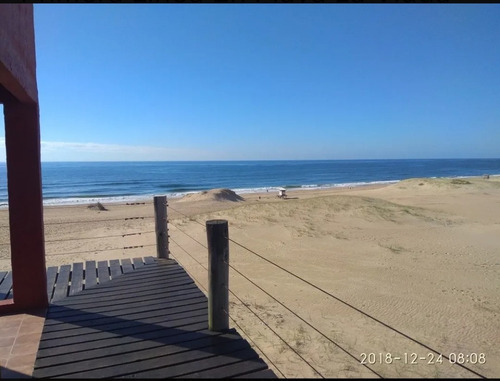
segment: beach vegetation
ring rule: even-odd
[[[88,209],[96,210],[101,211],[108,211],[108,210],[102,203],[98,202],[96,204],[92,204],[88,206]]]
[[[453,179],[452,181],[451,179],[451,184],[458,185],[464,185],[473,184],[470,181],[462,179]]]
[[[311,338],[307,333],[303,325],[301,324],[298,329],[294,331],[294,333],[292,341],[294,345],[294,347],[298,352],[302,354],[304,351],[303,352],[303,347],[306,343],[306,341],[311,341]]]
[[[399,254],[404,252],[408,250],[401,246],[397,245],[386,245],[378,244],[382,247],[387,249],[396,254]]]

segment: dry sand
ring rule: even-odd
[[[227,191],[216,190],[169,201],[170,254],[193,276],[203,291],[207,282],[207,259],[205,221],[211,219],[228,219],[230,238],[236,242],[230,244],[230,313],[238,325],[231,322],[252,344],[279,376],[294,377],[377,377],[476,377],[468,368],[486,377],[500,377],[500,259],[500,177],[485,179],[413,179],[387,186],[288,192],[288,199],[280,199],[273,193],[243,195],[244,201]],[[85,205],[70,207],[49,207],[45,209],[47,266],[65,264],[89,259],[96,260],[155,255],[154,223],[152,202],[145,205],[105,205],[108,210],[90,209]],[[8,245],[0,247],[0,270],[10,268]],[[0,227],[0,242],[8,242],[8,229]],[[442,356],[442,363],[432,349],[464,365],[460,367]],[[8,224],[7,211],[0,211],[0,226]],[[240,275],[238,271],[260,286],[262,291]],[[261,258],[257,254],[286,269],[288,273]],[[325,292],[305,283],[310,282]],[[143,245],[132,249],[119,248]],[[366,364],[359,364],[366,355]]]

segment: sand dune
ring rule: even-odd
[[[454,191],[467,191],[490,190],[498,190],[500,187],[500,176],[493,176],[488,179],[478,178],[417,178],[405,180],[399,182],[388,186],[386,190],[390,191],[394,190],[434,192],[439,191],[443,192]]]
[[[179,202],[192,201],[229,201],[233,202],[244,201],[244,198],[233,191],[229,189],[221,188],[219,189],[215,189],[207,191],[203,191],[198,193],[189,194],[183,197]]]

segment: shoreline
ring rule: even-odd
[[[43,202],[44,207],[71,206],[76,206],[80,205],[84,206],[94,204],[98,202],[113,205],[126,203],[143,202],[148,200],[152,200],[155,195],[160,195],[161,194],[134,195],[112,196],[105,196],[101,197],[97,196],[81,197],[77,198],[69,197],[44,199]],[[383,186],[397,183],[402,180],[391,180],[387,181],[381,181],[354,183],[347,183],[319,186],[284,187],[287,192],[308,191],[316,192],[317,191],[327,191],[339,189],[348,189]],[[260,187],[258,188],[232,189],[236,194],[244,196],[253,195],[262,195],[272,193],[277,194],[282,187]],[[166,193],[161,195],[166,195],[169,200],[177,200],[189,195],[200,193],[208,190],[191,191],[180,193]],[[4,210],[8,207],[7,202],[0,204],[0,210]]]
[[[313,192],[311,194],[335,192],[347,190],[358,190],[379,188],[399,183],[403,181],[418,179],[481,179],[483,176],[457,176],[453,177],[438,177],[416,178],[411,178],[400,180],[391,180],[367,182],[334,184],[330,185],[313,186],[303,185],[299,187],[283,187],[288,193],[305,192]],[[82,205],[89,205],[99,202],[104,203],[115,204],[139,202],[144,202],[148,200],[152,200],[154,196],[159,194],[152,194],[148,195],[133,195],[121,196],[99,197],[92,197],[81,199],[71,199],[67,202],[58,202],[62,199],[54,199],[44,200],[44,207]],[[244,197],[262,196],[270,194],[277,194],[282,187],[268,187],[264,188],[232,189],[235,193]],[[160,195],[166,195],[169,200],[179,200],[186,196],[200,193],[208,190],[192,191],[181,193],[168,193]],[[492,178],[500,178],[500,174],[496,175],[488,175]],[[4,207],[0,205],[0,210]]]
[[[368,189],[371,187],[381,187],[398,183],[402,181],[410,180],[415,178],[410,178],[401,180],[384,180],[368,182],[358,182],[321,185],[306,185],[290,187],[268,187],[246,188],[239,189],[237,188],[232,189],[235,193],[244,197],[251,195],[262,195],[270,193],[277,193],[279,189],[283,188],[288,192],[294,192],[310,191],[314,192],[323,191],[330,191],[350,189]],[[148,200],[152,200],[155,195],[161,195],[159,194],[133,195],[109,196],[67,197],[44,199],[43,202],[44,207],[90,205],[99,202],[113,205],[127,203],[144,202]],[[169,199],[174,200],[182,199],[183,197],[208,190],[192,191],[177,193],[164,193]],[[454,176],[452,177],[425,177],[420,179],[479,179],[483,176]],[[0,203],[0,210],[4,210],[8,208],[8,202]],[[500,178],[500,174],[493,174],[489,178]]]

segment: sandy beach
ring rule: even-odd
[[[168,212],[171,255],[187,270],[205,292],[207,281],[207,260],[205,220],[226,219],[229,223],[230,251],[230,314],[238,326],[231,322],[252,344],[278,376],[347,378],[362,377],[488,377],[500,377],[500,176],[486,178],[447,179],[412,179],[385,186],[288,191],[287,199],[281,199],[273,192],[241,195],[245,200],[232,200],[230,195],[214,191],[169,200]],[[45,208],[46,264],[50,266],[89,260],[99,260],[156,255],[152,200],[141,205],[105,204],[107,211],[82,205]],[[0,270],[10,270],[7,210],[0,210]]]

